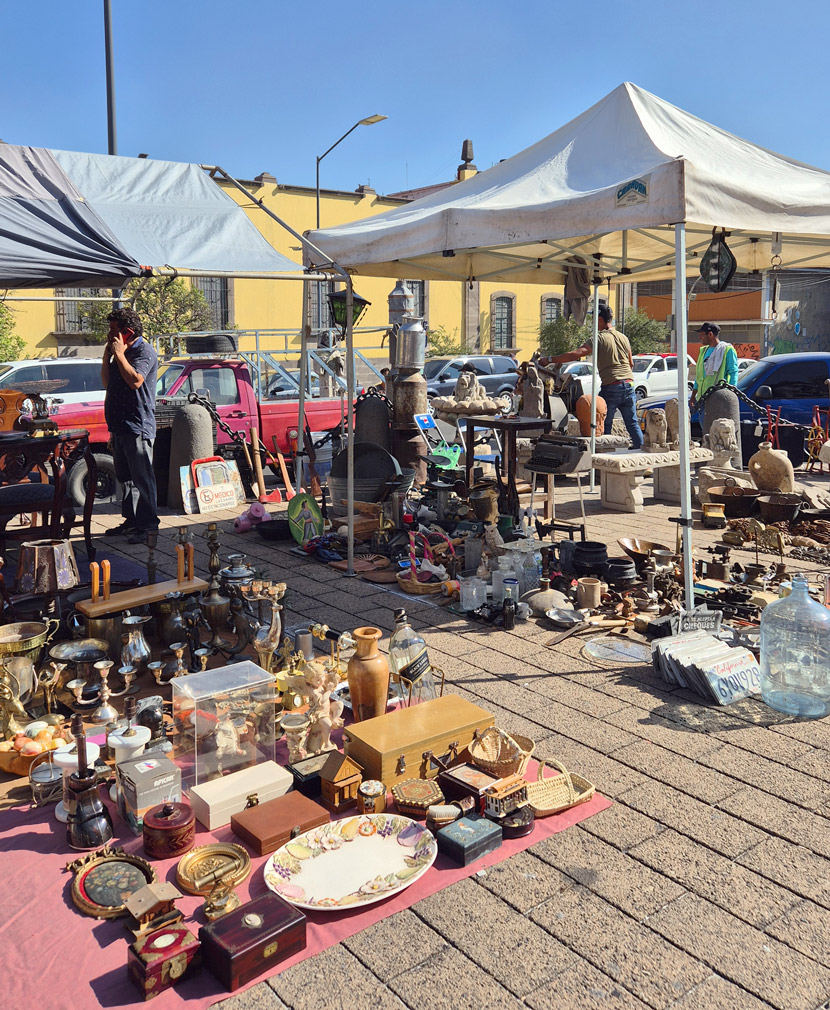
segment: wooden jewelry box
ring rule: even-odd
[[[447,800],[455,800],[470,796],[475,802],[475,809],[480,812],[483,810],[484,794],[485,790],[496,783],[498,779],[486,772],[470,764],[461,764],[439,773],[438,782]]]
[[[434,778],[444,763],[455,764],[465,761],[466,750],[476,731],[494,725],[494,715],[455,694],[446,696],[398,710],[348,726],[343,735],[345,753],[364,768],[364,779],[379,779],[390,788],[402,780],[416,778]]]
[[[231,830],[260,856],[273,852],[294,837],[311,829],[330,822],[330,814],[326,809],[297,791],[291,791],[285,795],[248,808],[231,817]]]
[[[192,787],[189,793],[189,799],[196,818],[210,831],[229,824],[233,815],[244,810],[250,796],[256,794],[260,803],[279,797],[293,789],[294,778],[286,769],[272,761],[267,761]]]
[[[470,814],[437,831],[437,839],[439,851],[460,865],[466,866],[478,859],[498,849],[502,843],[502,829],[498,824],[481,815]]]
[[[201,964],[200,943],[186,927],[180,924],[174,924],[159,929],[140,937],[129,946],[127,964],[129,978],[142,993],[145,1001],[172,987],[180,981],[197,973]]]
[[[234,910],[212,923],[200,928],[199,935],[205,965],[230,992],[235,990],[306,947],[306,917],[301,911],[275,894],[266,893]]]

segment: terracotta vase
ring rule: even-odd
[[[583,437],[590,437],[591,430],[590,426],[591,418],[591,398],[589,394],[584,394],[576,400],[575,412],[580,428],[580,432]],[[605,400],[600,396],[596,397],[596,428],[597,434],[602,434],[604,430],[604,424],[607,413],[607,406]]]
[[[382,636],[382,630],[372,627],[362,627],[354,630],[353,635],[356,644],[355,651],[348,664],[348,681],[354,719],[361,721],[386,714],[389,686],[389,667],[385,656],[379,652],[378,643]]]
[[[773,450],[771,442],[762,442],[759,446],[758,450],[750,459],[748,463],[748,470],[757,488],[766,491],[794,492],[794,473],[792,464],[786,454],[780,450]]]

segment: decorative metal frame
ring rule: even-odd
[[[158,880],[156,872],[149,862],[136,855],[128,854],[123,849],[106,846],[67,863],[65,869],[74,874],[71,889],[71,896],[74,904],[83,914],[100,919],[116,918],[127,914],[126,904],[127,896],[122,904],[109,906],[96,903],[84,894],[83,885],[90,872],[99,866],[117,862],[127,863],[139,869],[146,877],[145,883],[152,883]]]

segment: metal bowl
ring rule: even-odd
[[[639,573],[648,560],[650,553],[655,550],[659,550],[666,551],[672,554],[674,553],[670,548],[662,544],[634,538],[621,538],[616,541],[622,549],[634,562]]]
[[[773,493],[768,495],[762,495],[758,499],[761,517],[768,522],[794,521],[799,513],[803,500],[800,495],[791,493]]]

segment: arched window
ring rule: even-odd
[[[515,295],[509,292],[495,292],[491,297],[491,346],[493,351],[507,350],[515,346]]]
[[[560,296],[550,293],[546,293],[541,296],[541,315],[540,322],[542,326],[555,321],[562,315],[562,300]]]

